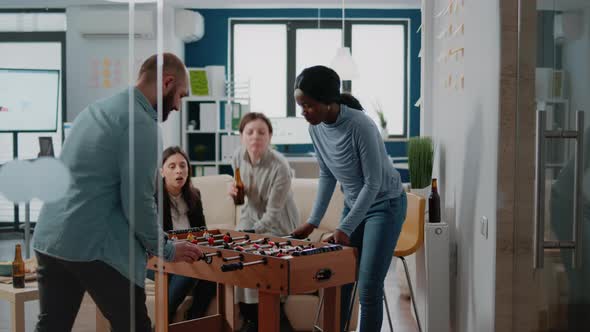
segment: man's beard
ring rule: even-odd
[[[162,120],[164,123],[167,119],[169,115],[174,109],[173,105],[175,93],[177,91],[172,91],[167,95],[163,96],[163,109],[162,107],[163,116]]]

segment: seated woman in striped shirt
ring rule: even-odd
[[[299,216],[291,187],[291,170],[286,158],[278,152],[271,148],[272,126],[270,120],[262,113],[251,112],[246,114],[241,120],[239,130],[243,146],[234,153],[232,163],[234,170],[239,167],[242,180],[244,184],[247,201],[241,210],[240,220],[237,230],[251,230],[257,233],[267,234],[275,236],[287,236],[299,225]],[[236,289],[236,299],[240,305],[240,310],[245,318],[245,323],[241,331],[257,331],[257,311],[258,295],[256,289]],[[281,309],[281,332],[292,330],[285,315]],[[234,185],[230,190],[230,195],[234,197],[238,194]]]

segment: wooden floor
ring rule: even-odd
[[[409,299],[404,296],[400,296],[393,264],[392,265],[386,279],[385,288],[392,315],[393,325],[395,332],[412,332],[417,331],[416,323],[411,312],[411,305]],[[95,332],[95,308],[93,303],[86,298],[83,302],[75,324],[73,330],[75,332]],[[22,234],[6,234],[0,234],[0,261],[13,259],[14,251],[14,247],[16,243],[24,243],[20,240]],[[34,327],[37,320],[37,316],[39,312],[39,305],[38,301],[32,301],[25,304],[26,327],[25,332],[34,331]],[[6,332],[10,331],[10,308],[7,302],[0,300],[0,332]],[[387,316],[384,311],[384,317],[382,331],[390,331],[387,320]]]

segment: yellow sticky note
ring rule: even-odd
[[[197,96],[205,96],[209,95],[208,83],[207,74],[204,69],[189,69],[189,76],[190,80],[191,94]]]

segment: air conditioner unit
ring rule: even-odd
[[[204,21],[203,16],[199,13],[195,11],[189,10],[177,10],[175,14],[175,32],[176,36],[184,42],[188,43],[200,40],[204,34]]]
[[[93,10],[82,11],[77,18],[81,23],[78,30],[84,38],[127,38],[129,35],[129,13],[127,10],[115,9],[97,9]],[[134,34],[136,38],[142,38],[151,39],[155,37],[155,16],[153,10],[135,10],[134,21],[135,25]]]

